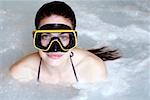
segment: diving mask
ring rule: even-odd
[[[34,47],[39,50],[41,50],[45,52],[59,52],[57,51],[63,52],[67,52],[68,50],[77,46],[77,33],[76,31],[71,29],[69,26],[62,24],[47,24],[42,26],[38,29],[40,30],[36,30],[33,32],[34,36]]]

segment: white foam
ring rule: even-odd
[[[3,100],[50,100],[90,100],[112,100],[113,97],[116,100],[131,100],[135,99],[137,100],[148,99],[149,80],[149,62],[150,58],[148,54],[149,54],[150,46],[149,42],[150,34],[150,16],[149,14],[150,6],[148,5],[149,1],[142,2],[138,0],[133,1],[129,0],[120,1],[120,0],[101,0],[83,1],[79,0],[75,1],[70,0],[66,0],[69,4],[73,6],[77,14],[77,26],[78,34],[89,37],[88,40],[88,44],[92,40],[96,42],[91,46],[95,47],[100,47],[106,45],[114,46],[120,49],[123,54],[123,58],[119,60],[106,62],[108,73],[108,80],[94,85],[84,84],[81,83],[77,84],[73,87],[60,87],[49,85],[35,85],[37,82],[21,84],[16,81],[11,79],[11,77],[7,78],[6,72],[3,70],[10,68],[6,65],[10,65],[14,62],[21,56],[23,56],[22,52],[26,52],[35,50],[29,46],[32,46],[32,33],[33,25],[32,27],[35,12],[44,2],[48,2],[50,0],[29,1],[24,4],[18,2],[14,0],[10,4],[10,0],[5,0],[7,1],[0,10],[0,38],[1,36],[0,43],[0,70],[0,98]],[[83,40],[85,40],[84,37],[79,37]]]

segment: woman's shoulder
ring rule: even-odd
[[[40,61],[40,57],[38,53],[39,52],[34,52],[36,53],[32,53],[25,56],[19,60],[14,64],[11,66],[15,66],[24,65],[29,65],[29,64],[37,62],[39,59]],[[23,67],[24,66],[22,66],[22,67]]]
[[[94,54],[93,54],[90,52],[86,50],[82,49],[78,49],[74,50],[74,53],[78,54],[76,55],[76,59],[78,58],[77,56],[79,56],[80,60],[80,62],[78,64],[77,69],[81,77],[82,78],[86,80],[88,80],[92,82],[106,79],[107,74],[106,69],[106,67],[104,61],[98,57]]]
[[[38,67],[34,67],[37,66],[38,66],[38,62],[40,61],[40,57],[38,53],[36,52],[37,53],[33,53],[26,56],[19,60],[14,64],[10,67],[10,72],[11,76],[18,80],[23,81],[30,80],[27,78],[31,78],[31,75],[33,78],[33,75],[30,74],[33,74],[34,69]]]
[[[104,64],[103,60],[94,54],[88,51],[88,50],[77,48],[76,47],[73,51],[75,55],[75,58],[80,58],[78,60],[82,61],[80,60],[84,61],[88,61],[87,60],[94,63],[94,65],[96,61],[98,64],[102,63],[100,64]]]

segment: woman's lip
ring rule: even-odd
[[[58,59],[64,55],[62,54],[47,54],[48,57],[54,59]]]

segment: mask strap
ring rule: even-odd
[[[73,70],[77,83],[78,81],[78,80],[74,66],[71,56],[72,58],[74,55],[74,53],[72,51],[70,55],[70,59],[72,66]]]

